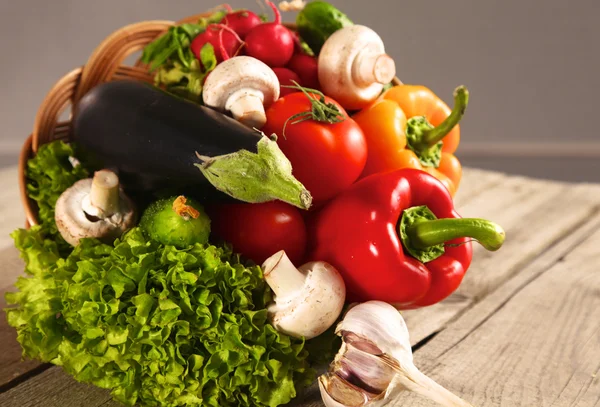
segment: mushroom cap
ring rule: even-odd
[[[113,240],[121,236],[125,231],[134,226],[135,222],[135,213],[134,206],[131,200],[126,196],[122,190],[119,190],[120,210],[111,216],[104,219],[93,218],[86,214],[82,208],[83,201],[90,193],[92,185],[92,178],[87,178],[79,181],[63,192],[57,201],[55,209],[55,219],[58,230],[64,239],[73,246],[78,245],[80,239],[88,237],[97,238],[107,243],[112,243]]]
[[[268,311],[271,322],[277,330],[295,337],[303,337],[310,339],[320,335],[333,325],[341,313],[345,302],[346,291],[344,282],[338,271],[328,263],[319,261],[304,264],[297,270],[306,275],[304,287],[298,287],[295,294],[284,297],[276,296],[275,302],[268,306]]]
[[[263,106],[268,107],[279,98],[280,87],[278,79],[276,75],[272,69],[264,63],[255,58],[247,56],[237,56],[222,62],[213,70],[204,83],[203,92],[203,102],[208,106],[220,110],[225,110],[225,106],[230,96],[238,91],[246,89],[258,91],[263,94]]]
[[[353,25],[338,30],[327,39],[320,52],[318,62],[318,75],[323,92],[336,100],[346,109],[353,110],[361,108],[378,97],[383,89],[383,84],[376,81],[368,84],[357,83],[353,75],[355,68],[354,64],[358,57],[373,56],[378,63],[373,67],[373,76],[379,80],[393,78],[395,74],[395,66],[392,59],[386,55],[383,41],[376,32],[366,26],[358,25]]]

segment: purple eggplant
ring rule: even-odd
[[[183,99],[141,82],[125,80],[105,83],[94,88],[76,104],[73,127],[74,139],[77,145],[91,161],[117,172],[125,189],[140,194],[151,194],[161,191],[188,193],[204,201],[218,199],[224,194],[237,200],[255,203],[278,199],[304,209],[310,206],[312,198],[304,186],[293,177],[290,163],[278,147],[276,142],[259,131],[248,128],[231,118],[219,112]]]

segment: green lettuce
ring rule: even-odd
[[[146,240],[139,228],[133,228],[111,246],[86,238],[67,258],[61,258],[56,243],[45,238],[40,226],[27,231],[18,229],[12,236],[26,263],[27,278],[21,277],[17,283],[18,292],[6,294],[7,303],[14,305],[7,310],[9,324],[16,328],[25,356],[60,365],[77,380],[111,390],[115,399],[130,406],[136,403],[148,406],[277,406],[288,402],[297,395],[298,388],[308,385],[314,380],[314,370],[310,368],[304,341],[279,333],[268,322],[265,306],[272,298],[259,266],[246,266],[228,248],[197,244],[183,250]]]

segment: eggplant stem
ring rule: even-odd
[[[279,148],[276,142],[263,135],[257,145],[257,154],[244,149],[233,153],[212,157],[208,157],[195,153],[202,163],[195,165],[215,188],[241,201],[252,203],[258,203],[272,201],[277,199],[302,209],[308,209],[312,203],[312,197],[310,193],[292,174],[291,163]]]

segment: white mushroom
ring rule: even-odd
[[[295,337],[313,338],[321,334],[334,324],[341,312],[344,304],[346,291],[344,282],[338,271],[332,266],[325,262],[314,262],[306,263],[298,269],[292,264],[284,251],[279,251],[269,258],[263,263],[264,278],[275,294],[274,302],[268,306],[268,312],[271,322],[277,330]]]
[[[108,170],[96,171],[93,178],[84,179],[79,181],[63,192],[57,201],[55,209],[55,219],[57,227],[63,238],[70,244],[74,246],[78,245],[80,239],[90,237],[97,238],[109,243],[135,224],[135,213],[133,204],[120,188],[118,176],[113,172]]]
[[[278,79],[274,71],[265,64],[257,59],[247,56],[238,56],[224,61],[215,68],[207,78],[203,88],[203,100],[205,105],[218,110],[231,112],[234,118],[250,128],[261,128],[266,122],[265,108],[270,105],[279,98],[280,87]]]
[[[390,82],[396,74],[395,64],[392,58],[385,53],[384,45],[379,35],[366,26],[358,25],[352,25],[338,30],[327,39],[320,52],[318,62],[318,71],[319,79],[323,92],[337,101],[345,108],[349,110],[360,109],[377,98],[381,94],[384,85]]]

